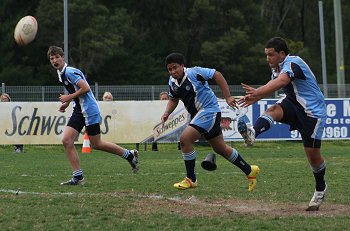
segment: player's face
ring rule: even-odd
[[[184,66],[182,63],[181,65],[176,63],[171,63],[167,65],[167,69],[170,75],[175,79],[181,79],[183,77],[184,73]]]
[[[274,48],[265,48],[266,59],[271,69],[272,68],[277,68],[279,63],[283,62],[284,58],[285,60],[285,55],[284,51],[277,52]]]
[[[62,71],[63,68],[65,64],[64,57],[57,54],[58,55],[50,55],[49,59],[51,64],[53,67],[54,68],[60,71]]]

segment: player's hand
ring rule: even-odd
[[[69,103],[65,103],[61,104],[59,108],[59,112],[65,112],[65,109],[68,107]]]
[[[71,100],[69,95],[64,95],[60,94],[59,99],[61,102],[61,103],[65,103],[70,101]]]
[[[169,116],[169,114],[167,113],[165,113],[161,116],[162,126],[164,126],[164,124],[167,120]]]
[[[243,83],[241,83],[242,88],[245,89],[246,95],[242,97],[237,101],[240,106],[243,107],[247,107],[253,104],[259,100],[258,96],[257,98],[256,95],[256,89],[250,86]]]
[[[234,97],[232,96],[231,96],[226,99],[226,103],[233,108],[239,109],[238,108],[238,106]]]

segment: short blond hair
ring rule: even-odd
[[[107,91],[106,91],[103,96],[103,101],[113,101],[113,96],[111,92]]]
[[[164,91],[159,94],[159,99],[162,100],[168,100],[169,99],[169,95],[168,92]],[[161,97],[165,95],[167,97]]]
[[[1,93],[0,100],[2,102],[12,101],[11,100],[11,99],[9,95],[10,94],[4,93],[2,95]],[[4,98],[7,98],[7,100],[4,100]]]

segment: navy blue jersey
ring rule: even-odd
[[[288,85],[283,88],[284,92],[289,100],[298,105],[304,108],[305,113],[309,116],[315,118],[326,118],[326,109],[324,100],[324,96],[320,89],[318,85],[315,77],[313,73],[308,66],[300,57],[288,55],[285,59],[280,65],[280,72],[275,72],[273,69],[273,78],[277,76],[281,73],[286,73],[290,77],[291,81]]]
[[[76,112],[80,112],[84,115],[86,125],[89,125],[101,122],[91,118],[99,118],[95,116],[100,114],[100,110],[97,102],[91,90],[85,94],[80,96],[79,98],[75,98],[73,104],[73,110]],[[82,80],[87,82],[85,77],[83,73],[79,69],[65,65],[62,71],[57,70],[59,82],[65,87],[69,94],[76,92],[79,88],[77,85],[78,82]]]
[[[184,68],[184,76],[180,83],[170,75],[169,82],[169,96],[175,98],[180,99],[184,104],[192,119],[199,112],[197,111],[204,110],[207,112],[221,112],[218,103],[217,98],[211,88],[209,87],[208,80],[212,79],[216,70],[214,69],[199,67],[194,67],[190,68]]]

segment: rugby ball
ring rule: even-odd
[[[25,16],[19,20],[15,28],[14,34],[14,38],[17,44],[21,46],[23,46],[28,44],[33,41],[37,33],[38,27],[37,20],[32,16]]]

